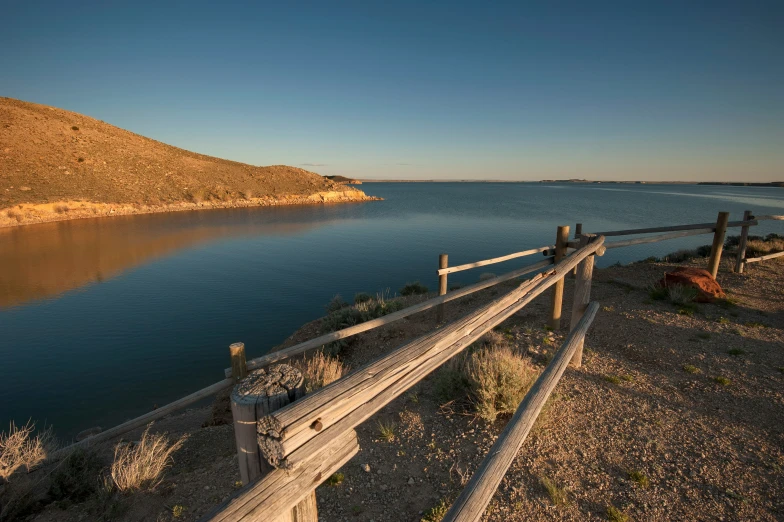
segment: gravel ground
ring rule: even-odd
[[[718,280],[731,299],[721,304],[700,304],[692,315],[667,302],[650,300],[646,288],[674,264],[642,263],[596,271],[592,295],[602,306],[587,339],[583,368],[568,370],[502,483],[487,512],[485,520],[607,520],[609,507],[632,520],[784,520],[784,294],[784,263],[775,261],[751,266],[745,274],[720,273]],[[442,502],[450,504],[473,473],[509,418],[501,418],[490,426],[454,404],[440,404],[433,394],[430,376],[358,428],[361,450],[342,470],[342,482],[317,489],[320,521],[419,521]],[[207,419],[220,424],[226,402],[217,401],[215,407],[193,410],[158,422],[157,429],[191,434],[162,485],[155,492],[117,500],[125,506],[117,520],[171,520],[173,506],[184,506],[180,520],[193,520],[233,492],[239,479],[231,425],[198,427]],[[551,333],[544,328],[549,292],[497,328],[542,369],[567,333],[565,329]],[[435,327],[435,314],[426,313],[359,336],[345,352],[345,361],[354,368]],[[35,520],[94,520],[96,509],[79,504],[64,510],[51,507]],[[448,317],[455,318],[510,288],[503,285],[448,305]],[[555,505],[541,481],[545,477],[562,490],[565,501]],[[286,344],[315,336],[319,322],[304,325]],[[570,315],[571,280],[566,283],[564,316]],[[378,424],[394,425],[394,438],[383,438]]]

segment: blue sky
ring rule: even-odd
[[[767,181],[784,179],[784,2],[541,2],[487,3],[363,2],[351,3],[243,2],[30,2],[6,2],[0,24],[0,94],[83,113],[137,133],[198,152],[259,165],[290,164],[321,173],[373,178],[504,179],[583,178],[601,179]]]

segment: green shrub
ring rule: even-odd
[[[363,293],[359,293],[355,294],[354,299],[354,304],[359,304],[367,302],[372,300],[373,298],[370,294],[362,292]]]
[[[639,485],[643,488],[648,488],[650,484],[650,480],[645,474],[637,470],[629,472],[629,476],[630,480],[631,480]]]
[[[337,486],[343,483],[345,478],[344,473],[338,472],[330,476],[325,482],[328,486]]]
[[[339,294],[338,294],[333,297],[325,307],[327,312],[330,313],[340,310],[349,306],[349,304],[345,302]]]
[[[421,522],[440,522],[446,514],[448,512],[449,506],[444,499],[441,499],[437,505],[431,508],[424,512]]]
[[[627,522],[629,519],[628,515],[613,506],[607,506],[607,516],[609,521],[614,522]]]
[[[701,370],[695,366],[687,364],[682,367],[685,372],[693,374],[697,374],[701,372]]]
[[[566,489],[558,487],[556,483],[547,476],[541,476],[540,482],[547,492],[554,506],[564,505],[568,503],[568,498]]]
[[[52,474],[49,490],[49,495],[53,500],[60,501],[65,500],[76,503],[84,501],[101,487],[101,474],[103,465],[97,454],[78,448],[72,452]]]
[[[400,289],[400,294],[403,296],[418,295],[427,294],[429,290],[426,286],[422,285],[419,281],[416,281],[412,283],[407,283],[404,287]]]

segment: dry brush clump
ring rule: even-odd
[[[23,468],[28,472],[45,460],[47,455],[52,438],[50,428],[34,436],[35,424],[29,421],[19,428],[11,420],[8,432],[0,432],[0,482],[8,482],[15,471]]]
[[[514,413],[535,380],[537,373],[529,359],[519,354],[501,333],[490,331],[482,338],[468,354],[456,356],[445,364],[436,376],[434,387],[441,400],[459,400],[464,397],[472,407],[477,416],[488,422],[494,422],[498,415]]]
[[[127,492],[153,488],[160,484],[164,470],[171,464],[171,455],[183,445],[188,436],[183,436],[172,443],[165,433],[150,434],[151,425],[148,425],[137,444],[119,444],[115,447],[114,460],[112,464],[110,474],[113,485],[121,492]]]
[[[292,365],[301,371],[303,376],[306,393],[310,393],[319,389],[339,379],[348,372],[348,367],[336,358],[326,355],[322,352],[318,352],[314,355],[307,358],[292,361]]]

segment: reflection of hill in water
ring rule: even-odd
[[[31,300],[51,297],[95,281],[107,280],[126,270],[183,249],[222,238],[249,235],[285,235],[303,232],[329,223],[332,213],[329,208],[291,208],[287,209],[235,209],[76,220],[0,229],[0,307],[16,306]]]

